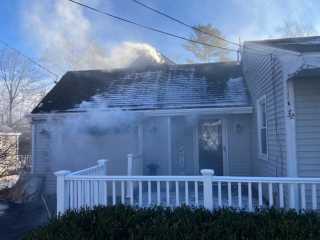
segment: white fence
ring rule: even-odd
[[[263,177],[243,177],[213,176],[214,171],[209,169],[203,169],[200,176],[106,176],[106,168],[107,160],[99,160],[97,166],[76,172],[65,171],[61,171],[54,173],[57,177],[57,212],[63,212],[67,209],[79,208],[83,206],[91,207],[98,204],[109,205],[114,205],[119,203],[143,206],[154,204],[170,206],[178,206],[183,203],[197,206],[202,205],[209,209],[220,206],[233,206],[241,208],[246,208],[251,212],[255,206],[265,206],[267,201],[269,206],[273,206],[277,200],[277,206],[282,207],[301,209],[312,209],[317,210],[317,186],[320,182],[320,178],[285,178]],[[125,195],[125,190],[128,186],[129,190]],[[136,184],[138,191],[133,191]],[[276,191],[278,197],[274,197]]]

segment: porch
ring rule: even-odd
[[[177,112],[173,115],[167,116],[168,113],[155,116],[153,115],[145,115],[136,119],[135,125],[136,129],[129,134],[124,132],[119,132],[116,137],[109,135],[105,137],[111,139],[114,137],[122,140],[123,150],[114,153],[116,148],[111,140],[106,140],[105,143],[111,143],[104,146],[106,150],[113,149],[104,154],[109,158],[117,161],[110,162],[109,169],[113,169],[111,174],[118,175],[123,175],[127,173],[122,166],[127,165],[123,152],[131,152],[142,158],[137,165],[135,159],[133,165],[136,168],[141,168],[138,175],[150,175],[148,166],[153,165],[158,165],[157,175],[194,176],[199,175],[201,169],[215,169],[215,175],[222,176],[251,176],[250,151],[250,124],[249,120],[252,109],[245,109],[241,111],[237,108],[224,110],[214,111],[202,111],[198,113],[186,112],[181,113]]]
[[[264,177],[246,177],[214,176],[214,171],[210,169],[203,169],[200,176],[107,176],[107,164],[108,160],[98,160],[99,165],[73,173],[64,170],[56,172],[57,180],[57,211],[62,213],[67,209],[79,208],[83,206],[93,207],[95,205],[115,205],[120,203],[124,204],[137,205],[141,207],[148,206],[154,204],[168,206],[179,206],[183,204],[198,206],[204,206],[205,208],[212,209],[216,207],[231,206],[242,208],[252,211],[256,207],[280,207],[310,210],[317,210],[317,188],[320,183],[320,178],[286,178]],[[276,187],[279,194],[276,196],[273,194]]]

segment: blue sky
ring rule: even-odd
[[[167,36],[134,26],[80,7],[66,0],[1,0],[0,5],[1,39],[34,59],[38,59],[46,48],[58,40],[58,36],[65,34],[71,34],[76,38],[91,37],[97,40],[109,51],[124,42],[147,43],[169,57],[182,53],[186,57],[193,57],[180,46],[184,41]],[[214,27],[222,31],[229,41],[238,41],[238,36],[243,40],[257,40],[267,38],[274,28],[285,19],[292,18],[301,19],[307,23],[312,22],[320,33],[320,0],[271,0],[267,1],[257,0],[203,0],[199,1],[191,0],[141,0],[141,2],[185,22],[190,25],[212,23]],[[192,30],[144,8],[130,0],[78,0],[82,3],[89,5],[118,16],[152,27],[188,38]]]

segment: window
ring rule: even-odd
[[[268,150],[267,133],[267,126],[266,107],[266,99],[264,95],[263,97],[259,98],[257,102],[257,110],[258,130],[258,135],[259,151],[259,155],[263,158],[267,159]]]

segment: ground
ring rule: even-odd
[[[0,224],[1,240],[8,240],[19,239],[19,235],[20,236],[27,232],[28,229],[37,227],[41,225],[48,220],[48,213],[42,200],[32,203],[18,203],[4,202],[0,203]],[[46,200],[50,212],[56,210],[56,204],[55,200]]]

